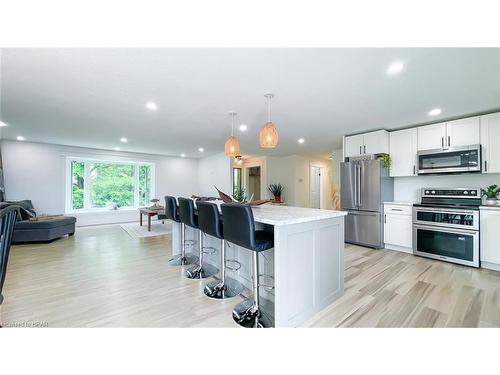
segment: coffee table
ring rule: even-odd
[[[146,215],[148,218],[148,231],[151,231],[151,223],[152,217],[153,217],[160,214],[164,215],[164,210],[153,210],[146,208],[139,208],[140,216],[140,226],[142,226],[143,222],[143,215]]]

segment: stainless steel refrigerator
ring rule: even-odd
[[[375,248],[380,248],[384,247],[383,233],[383,201],[393,201],[393,179],[390,177],[387,169],[383,167],[381,160],[355,160],[357,161],[342,162],[340,171],[341,181],[341,206],[343,210],[348,212],[345,221],[345,242],[363,245]]]

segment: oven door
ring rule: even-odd
[[[479,267],[479,232],[471,230],[464,230],[452,228],[434,227],[432,226],[413,224],[413,250],[414,254],[430,258],[447,261],[470,266]]]
[[[466,146],[454,148],[422,151],[418,152],[418,174],[458,173],[463,172],[481,172],[481,146],[477,145],[472,146]]]

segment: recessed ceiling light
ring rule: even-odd
[[[239,130],[243,132],[247,131],[248,128],[246,124],[242,124],[239,126]]]
[[[115,151],[119,151],[121,149],[119,147],[115,147],[114,149]]]
[[[19,141],[23,141],[26,139],[22,136],[18,136],[15,138]]]
[[[204,148],[200,148],[202,147],[198,148],[199,153],[200,152],[204,152]]]
[[[123,143],[127,143],[128,141],[128,139],[124,137],[122,137],[121,139],[120,137],[120,141]]]
[[[183,159],[184,158],[186,157],[186,153],[185,155],[184,153],[180,155]]]
[[[1,121],[0,122],[0,127],[6,127],[7,125],[7,124]]]
[[[398,61],[397,62],[393,62],[387,69],[386,72],[388,75],[394,75],[398,74],[404,69],[404,65],[402,62]]]
[[[432,116],[436,116],[440,114],[442,113],[440,112],[442,112],[440,108],[435,108],[431,110],[428,113],[428,115]]]
[[[151,101],[150,101],[146,103],[145,106],[148,110],[152,111],[156,111],[158,107],[157,104]]]
[[[298,143],[302,144],[306,141],[302,138],[300,138],[299,140],[298,138]]]

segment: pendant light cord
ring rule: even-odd
[[[268,122],[271,122],[271,96],[269,96],[267,97],[268,101]]]

